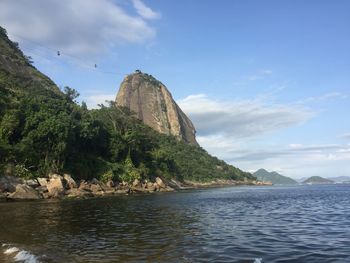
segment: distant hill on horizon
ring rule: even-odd
[[[326,179],[334,181],[334,182],[339,183],[350,182],[350,176],[337,176],[333,177],[327,177]]]
[[[312,176],[310,177],[301,183],[306,184],[330,184],[334,183],[334,181],[318,176]]]
[[[254,173],[253,174],[258,180],[266,182],[270,182],[273,184],[298,184],[298,182],[293,179],[282,175],[274,171],[272,172],[268,172],[268,171],[264,169],[260,169]]]

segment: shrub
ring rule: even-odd
[[[112,170],[108,170],[108,171],[104,173],[100,176],[100,180],[101,182],[106,183],[109,181],[114,181],[115,177],[113,172]]]
[[[14,166],[14,175],[21,178],[25,179],[29,179],[33,178],[33,174],[22,164],[18,164]]]
[[[128,157],[124,163],[124,170],[122,174],[120,176],[121,181],[131,183],[136,179],[140,180],[141,179],[141,175],[139,170],[135,167],[129,155]]]

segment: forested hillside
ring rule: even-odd
[[[96,110],[88,110],[85,103],[78,105],[75,101],[79,93],[75,90],[66,86],[62,92],[48,77],[38,71],[31,65],[31,61],[19,49],[17,44],[10,41],[4,29],[0,27],[0,173],[9,174],[21,177],[30,178],[46,175],[51,172],[60,173],[67,172],[77,179],[87,179],[96,178],[103,181],[111,179],[118,181],[132,181],[136,179],[152,179],[158,176],[165,178],[176,178],[181,181],[188,180],[203,182],[218,179],[234,179],[238,180],[255,179],[252,175],[242,171],[210,155],[202,148],[181,142],[174,137],[160,134],[136,119],[124,108],[118,107],[112,102]]]

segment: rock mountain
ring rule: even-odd
[[[152,76],[137,70],[136,72],[125,77],[125,78],[121,84],[116,99],[117,105],[129,108],[131,111],[136,113],[136,116],[146,124],[162,134],[172,135],[181,140],[193,145],[198,145],[195,136],[196,131],[194,126],[190,119],[185,114],[175,102],[166,86]]]

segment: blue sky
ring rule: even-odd
[[[242,0],[201,1],[139,0],[61,0],[14,1],[4,0],[0,3],[0,25],[6,28],[12,40],[18,41],[25,53],[33,57],[36,67],[48,75],[61,87],[67,85],[79,91],[82,99],[92,108],[106,100],[113,100],[124,75],[139,69],[155,76],[167,86],[178,103],[194,122],[200,145],[211,153],[245,170],[253,171],[262,167],[296,178],[314,175],[328,176],[350,175],[350,123],[348,115],[350,111],[350,2],[345,0],[274,1]],[[62,56],[56,55],[58,49]]]

